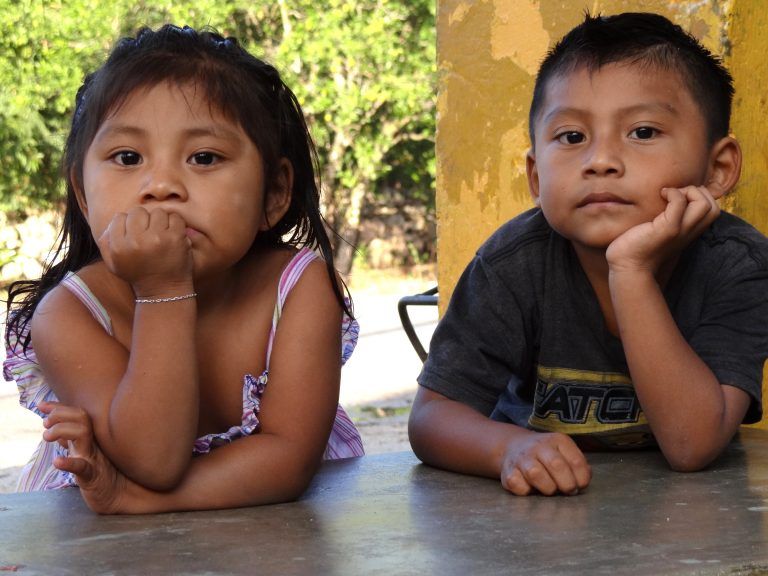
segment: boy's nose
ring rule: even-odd
[[[585,176],[619,176],[624,174],[624,166],[620,151],[620,144],[617,142],[612,142],[605,140],[600,141],[594,141],[587,151],[583,168],[583,172]]]

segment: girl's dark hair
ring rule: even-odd
[[[95,72],[87,76],[77,93],[70,131],[66,143],[62,165],[63,175],[66,181],[66,206],[59,242],[48,265],[39,280],[16,281],[9,287],[6,339],[8,343],[12,333],[23,337],[21,342],[25,350],[31,340],[28,324],[40,300],[70,272],[74,272],[101,257],[99,250],[77,202],[75,190],[82,189],[84,160],[89,146],[105,118],[124,103],[136,90],[167,82],[177,85],[192,84],[204,93],[211,107],[240,125],[255,144],[263,159],[267,186],[275,179],[280,159],[286,158],[293,167],[293,186],[290,205],[284,216],[267,231],[259,234],[255,243],[314,248],[323,256],[336,297],[344,311],[352,315],[351,306],[345,301],[346,285],[338,282],[333,263],[333,251],[319,207],[320,186],[317,154],[297,98],[285,84],[274,67],[248,53],[234,37],[226,38],[207,28],[197,31],[191,28],[166,25],[155,31],[148,28],[139,29],[135,38],[123,38],[117,43],[105,63]]]
[[[534,126],[544,101],[547,84],[551,78],[572,72],[583,66],[592,72],[610,63],[624,63],[643,66],[651,73],[656,69],[675,71],[699,107],[707,126],[709,143],[728,135],[732,101],[734,92],[732,77],[720,60],[700,44],[697,39],[663,16],[652,13],[625,13],[609,16],[592,16],[587,12],[584,21],[569,32],[549,51],[541,65],[536,79],[529,117],[530,142],[535,145]]]

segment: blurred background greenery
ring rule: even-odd
[[[435,68],[435,3],[431,0],[169,0],[142,1],[100,0],[0,0],[0,289],[15,279],[39,275],[41,264],[55,240],[56,220],[64,193],[58,167],[76,91],[86,73],[98,67],[117,38],[133,34],[141,26],[157,27],[168,22],[196,27],[211,26],[224,35],[237,37],[249,51],[277,65],[297,95],[306,113],[321,159],[325,218],[358,252],[342,241],[336,247],[337,267],[346,274],[355,266],[419,264],[434,259],[434,209],[436,73]],[[380,245],[386,237],[398,238],[394,245]]]

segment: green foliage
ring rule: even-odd
[[[360,185],[371,191],[375,183],[395,174],[405,182],[407,188],[414,187],[432,194],[434,178],[435,39],[434,24],[434,2],[430,0],[296,0],[286,12],[283,39],[276,51],[277,62],[292,76],[292,84],[308,115],[325,166],[324,180],[332,201],[329,212],[332,222],[334,214],[340,212],[343,220],[349,199],[343,193]]]
[[[118,37],[134,33],[141,26],[156,27],[166,22],[197,27],[210,25],[224,34],[237,36],[249,50],[276,63],[305,108],[321,159],[328,215],[335,227],[342,227],[359,213],[360,191],[373,192],[379,183],[397,181],[404,190],[415,189],[420,200],[432,199],[434,178],[435,38],[433,0],[143,0],[0,0],[0,167],[0,211],[18,215],[37,208],[47,208],[60,200],[63,188],[58,177],[58,167],[75,94],[85,74],[98,66]]]
[[[3,168],[0,178],[0,208],[5,212],[19,212],[37,206],[47,207],[59,197],[61,189],[58,179],[58,165],[71,103],[85,71],[100,61],[113,36],[114,17],[104,4],[94,2],[92,6],[82,2],[65,9],[64,3],[29,0],[0,0],[0,84],[3,88],[0,94],[0,164]]]

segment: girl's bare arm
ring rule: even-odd
[[[341,311],[332,291],[324,265],[314,261],[288,296],[278,328],[271,359],[268,385],[262,399],[260,416],[261,432],[216,449],[210,453],[193,459],[181,482],[171,490],[156,491],[135,482],[118,482],[113,489],[119,492],[106,499],[112,504],[108,512],[131,513],[149,513],[166,511],[228,508],[293,500],[305,490],[321,462],[338,404],[341,346],[340,334]]]
[[[199,393],[195,344],[196,303],[193,299],[154,305],[137,306],[130,352],[102,328],[78,299],[65,288],[59,287],[46,296],[35,313],[32,324],[35,352],[46,379],[62,403],[81,407],[91,416],[97,442],[111,461],[130,478],[157,489],[165,489],[177,483],[188,465],[197,427]]]

